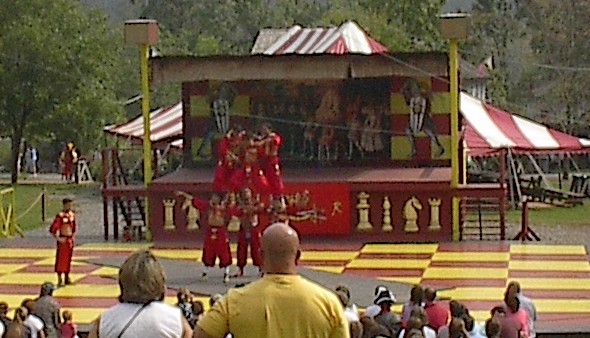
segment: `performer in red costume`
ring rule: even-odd
[[[237,257],[237,263],[239,270],[237,277],[243,276],[245,267],[247,263],[248,246],[250,248],[250,255],[252,259],[253,265],[260,269],[261,265],[260,246],[260,242],[262,227],[259,222],[259,215],[264,209],[264,204],[259,201],[259,199],[254,197],[251,190],[247,188],[243,190],[239,200],[240,204],[240,214],[241,218],[240,229],[238,234]]]
[[[280,164],[279,151],[282,144],[282,140],[281,136],[274,132],[268,124],[262,125],[262,130],[264,153],[262,164],[262,169],[268,181],[271,195],[272,195],[273,199],[279,199],[284,205],[284,184],[282,178]]]
[[[231,190],[229,183],[231,178],[234,173],[239,161],[239,148],[244,136],[243,132],[238,132],[231,128],[217,146],[217,152],[218,158],[217,165],[215,170],[212,188],[214,192],[221,193]]]
[[[203,248],[202,261],[205,267],[201,279],[206,280],[210,268],[214,266],[218,257],[219,259],[219,267],[224,269],[224,283],[229,282],[229,269],[232,262],[227,226],[230,215],[228,214],[226,206],[226,201],[221,199],[218,194],[213,194],[211,198],[208,202],[192,196],[184,192],[178,191],[177,195],[192,199],[193,206],[202,212],[206,213],[207,217],[207,229]]]
[[[244,141],[244,150],[241,168],[235,171],[231,178],[230,184],[233,191],[241,191],[246,188],[252,187],[255,193],[265,195],[269,193],[269,183],[258,163],[259,159],[259,155],[262,151],[262,147],[263,143],[252,138],[249,138]]]
[[[75,214],[72,210],[72,200],[66,197],[62,202],[62,211],[57,214],[49,230],[57,242],[55,269],[58,279],[58,285],[64,285],[64,280],[66,285],[72,284],[69,276],[74,244],[74,237],[76,230],[76,223]],[[62,279],[62,274],[64,274],[65,279]]]

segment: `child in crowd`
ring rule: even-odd
[[[62,312],[63,322],[61,325],[60,329],[62,338],[77,338],[77,325],[73,323],[72,318],[73,318],[72,313],[71,311],[67,310],[66,310]]]

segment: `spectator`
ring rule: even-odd
[[[367,307],[362,315],[373,319],[376,316],[381,312],[381,306],[375,303],[378,298],[379,298],[379,294],[386,291],[389,292],[389,290],[386,286],[380,285],[375,288],[374,293],[375,299],[374,297],[373,304]],[[391,293],[393,301],[395,302],[396,301],[395,296]]]
[[[491,318],[490,318],[486,321],[485,326],[485,334],[487,338],[501,338],[500,334],[501,330],[500,323],[497,319]]]
[[[192,311],[195,319],[195,323],[202,318],[202,317],[204,313],[204,305],[201,301],[197,300],[192,302]]]
[[[357,306],[352,302],[350,290],[346,285],[342,284],[341,284],[336,287],[336,292],[341,291],[347,296],[348,300],[346,304],[345,305],[345,312],[350,314],[351,315],[355,314],[357,318],[360,318],[359,312]]]
[[[22,306],[15,310],[14,320],[11,323],[4,336],[6,338],[16,338],[31,337],[31,331],[29,327],[24,325],[24,321],[25,321],[29,314],[28,309]]]
[[[39,317],[44,322],[45,326],[44,330],[47,338],[59,338],[59,329],[61,321],[60,314],[60,305],[57,300],[53,297],[53,293],[56,288],[54,284],[50,282],[46,282],[41,287],[40,296],[35,303],[35,315]]]
[[[395,298],[389,289],[380,293],[375,300],[376,305],[380,306],[381,310],[379,314],[375,317],[375,321],[388,329],[389,333],[392,337],[396,337],[399,333],[401,329],[401,320],[399,316],[391,311],[391,308],[394,303]]]
[[[423,289],[420,285],[416,285],[411,289],[409,301],[404,304],[402,308],[402,324],[405,328],[408,320],[414,307],[424,307],[423,300]]]
[[[363,326],[360,321],[350,323],[350,337],[353,338],[362,338],[363,334]]]
[[[408,320],[406,328],[402,329],[399,334],[399,338],[409,338],[418,336],[420,337],[424,337],[424,334],[422,328],[425,324],[424,323],[419,317],[411,316]]]
[[[360,320],[359,316],[355,313],[351,311],[348,311],[347,307],[346,307],[349,301],[348,295],[343,291],[339,289],[336,293],[341,303],[344,310],[344,315],[347,320],[349,324],[354,322],[358,322]]]
[[[428,326],[428,321],[426,313],[423,308],[419,307],[414,307],[410,315],[410,318],[414,319],[413,323],[411,328],[419,329],[422,333],[425,338],[436,338],[438,333]],[[406,330],[402,329],[399,335],[404,336]],[[421,325],[417,325],[418,322]]]
[[[300,256],[300,243],[296,231],[284,223],[274,223],[263,232],[261,243],[261,255],[263,262],[263,277],[242,288],[230,289],[224,297],[217,301],[197,324],[194,338],[213,337],[222,337],[231,332],[235,338],[252,337],[280,337],[284,338],[295,337],[349,337],[349,329],[342,307],[335,294],[297,274],[297,267]]]
[[[35,314],[36,309],[35,306],[35,301],[31,299],[24,299],[21,305],[27,309],[28,313],[23,323],[27,327],[31,330],[30,338],[45,338],[44,328],[45,328],[44,322],[37,316]]]
[[[73,323],[73,319],[72,312],[68,310],[64,310],[66,311],[63,311],[63,322],[60,327],[60,330],[61,338],[77,338],[77,325]]]
[[[440,302],[436,301],[437,295],[436,290],[429,287],[424,290],[425,306],[424,308],[428,319],[428,325],[436,331],[438,331],[440,327],[446,325],[449,319],[449,311]]]
[[[195,318],[192,309],[192,296],[189,290],[185,288],[181,288],[177,293],[177,305],[181,310],[185,318],[191,327],[194,328]]]
[[[93,324],[88,337],[93,338],[98,338],[99,334],[101,338],[129,337],[136,337],[189,338],[192,332],[191,328],[178,307],[168,305],[163,302],[166,289],[164,272],[160,264],[149,250],[141,250],[129,256],[119,270],[119,285],[121,293],[118,304],[105,311]]]
[[[535,306],[532,300],[522,294],[520,285],[517,281],[513,281],[508,284],[505,294],[509,293],[515,295],[518,299],[520,303],[520,307],[528,314],[528,320],[529,338],[536,338],[535,324],[537,317],[537,311]]]
[[[492,319],[498,321],[500,328],[500,332],[499,336],[503,338],[520,338],[520,332],[521,326],[513,319],[508,318],[506,315],[506,311],[505,307],[501,306],[495,306],[491,311],[492,315]]]
[[[505,335],[505,326],[507,331],[513,331],[511,332],[506,332],[506,335],[513,335],[514,329],[518,328],[517,332],[521,338],[529,338],[528,321],[528,315],[524,310],[520,308],[520,302],[517,296],[509,293],[505,297],[506,313],[504,317],[504,321],[501,321],[502,333],[502,337],[506,336]],[[511,338],[507,336],[506,338]],[[512,322],[514,323],[507,323]]]
[[[449,307],[451,319],[457,318],[462,319],[463,317],[467,312],[467,310],[464,305],[456,301],[452,301],[449,303]],[[449,325],[444,325],[439,328],[437,336],[439,338],[449,338]]]
[[[464,321],[460,318],[453,318],[450,323],[449,326],[449,338],[469,338],[469,334],[466,329]]]
[[[465,312],[461,317],[464,323],[464,326],[469,335],[470,338],[485,338],[485,327],[483,327],[475,322],[475,320],[470,314],[468,309],[465,309]]]
[[[362,317],[361,322],[363,326],[363,333],[362,338],[388,337],[391,337],[388,329],[381,325],[377,323],[374,319],[367,317]]]
[[[4,329],[4,332],[6,332],[10,326],[12,322],[12,321],[8,316],[8,304],[5,302],[0,302],[0,321],[3,325]]]

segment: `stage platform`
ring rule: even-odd
[[[577,333],[581,336],[590,336],[590,266],[587,249],[581,245],[542,245],[501,242],[495,243],[386,244],[372,244],[358,245],[348,242],[303,242],[302,267],[311,274],[316,273],[327,287],[333,287],[337,281],[352,284],[354,300],[363,307],[370,303],[374,286],[386,282],[393,283],[399,303],[407,299],[411,284],[418,283],[437,288],[441,298],[458,300],[466,305],[478,321],[486,320],[491,308],[502,301],[502,292],[509,281],[516,280],[521,283],[524,294],[532,298],[539,312],[537,327],[540,333],[557,333],[561,336]],[[207,283],[198,282],[201,250],[159,248],[147,243],[123,244],[89,243],[75,247],[72,277],[76,284],[60,288],[55,294],[63,308],[73,310],[75,322],[83,326],[88,324],[107,308],[116,304],[119,293],[116,278],[119,264],[132,252],[141,248],[151,247],[156,256],[163,260],[170,286],[189,286],[205,304],[211,291],[223,291],[227,286],[221,284],[220,271],[212,270],[212,275]],[[55,251],[51,242],[45,247],[0,248],[0,300],[8,302],[11,311],[25,298],[36,298],[40,285],[46,281],[55,281],[53,266]],[[176,291],[171,287],[167,293],[166,301],[174,304]],[[230,285],[248,280],[233,280]],[[395,311],[399,311],[402,304],[396,304]],[[250,278],[254,278],[254,271],[250,270]]]
[[[391,242],[436,242],[451,240],[451,201],[453,194],[450,184],[451,170],[447,167],[419,168],[387,168],[317,167],[313,168],[286,168],[283,174],[286,190],[286,202],[292,225],[304,238],[319,237],[332,238],[339,237],[356,238],[358,243],[381,240]],[[153,181],[148,190],[153,240],[157,243],[189,242],[199,239],[202,227],[200,214],[198,219],[189,219],[190,209],[182,209],[183,199],[174,195],[175,190],[182,190],[204,199],[210,197],[213,169],[183,169]],[[263,217],[261,224],[269,222]]]

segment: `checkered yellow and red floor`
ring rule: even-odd
[[[347,245],[307,245],[302,256],[302,263],[309,268],[336,273],[359,275],[412,284],[419,283],[439,289],[439,296],[464,302],[478,320],[486,320],[490,309],[501,301],[506,284],[511,280],[518,280],[526,294],[534,300],[539,312],[539,323],[544,327],[574,327],[578,324],[590,322],[590,265],[587,251],[583,245],[547,245],[496,243],[443,243],[439,244],[368,244],[363,246]],[[119,293],[116,279],[117,269],[86,263],[87,259],[105,257],[126,257],[131,252],[146,246],[138,244],[100,244],[80,244],[75,251],[72,278],[76,284],[58,289],[55,293],[63,307],[73,311],[75,321],[81,324],[89,323],[106,308],[114,304]],[[11,308],[18,306],[24,298],[36,298],[41,284],[46,281],[56,281],[53,266],[55,252],[53,248],[0,248],[0,301],[6,301]],[[170,259],[199,260],[202,251],[184,249],[152,249],[157,256]],[[175,300],[175,290],[169,290],[166,300],[172,304]]]

